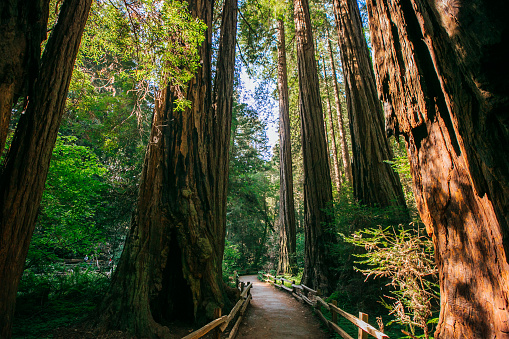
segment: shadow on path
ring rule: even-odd
[[[253,298],[240,327],[237,338],[248,339],[257,339],[268,338],[273,339],[304,338],[308,339],[312,338],[321,339],[329,338],[329,336],[325,331],[321,329],[319,319],[314,316],[311,309],[308,306],[301,304],[290,295],[285,292],[278,290],[269,284],[259,281],[255,275],[240,277],[240,280],[246,282],[253,282],[252,294]]]

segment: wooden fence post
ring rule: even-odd
[[[214,329],[213,338],[216,339],[220,339],[221,337],[221,331],[219,326]],[[221,317],[221,308],[215,308],[214,311],[214,319],[217,319]]]
[[[337,315],[336,311],[332,308],[331,307],[332,318],[332,322],[335,324],[337,324]],[[337,300],[332,300],[332,304],[335,306],[337,306]]]
[[[360,328],[358,330],[358,339],[367,339],[368,337],[368,333],[364,331]],[[359,319],[367,323],[368,321],[368,314],[362,313],[364,312],[359,312]]]
[[[245,282],[241,282],[241,295],[244,290],[245,288]]]

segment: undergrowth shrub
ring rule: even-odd
[[[437,309],[439,296],[439,288],[437,284],[437,270],[434,259],[433,245],[430,239],[421,233],[421,229],[411,224],[404,228],[401,224],[398,228],[388,227],[369,228],[357,231],[351,236],[343,236],[345,241],[363,249],[367,252],[354,255],[361,260],[355,262],[361,266],[354,268],[366,276],[366,281],[369,277],[389,279],[387,285],[393,287],[388,295],[384,295],[383,305],[390,310],[390,314],[394,316],[396,322],[408,326],[413,336],[416,334],[416,328],[420,328],[423,332],[424,337],[428,338],[434,323],[433,311]]]
[[[38,338],[51,337],[51,332],[57,328],[71,325],[84,321],[94,310],[103,297],[109,282],[108,277],[89,269],[87,265],[76,265],[73,270],[67,271],[63,266],[51,265],[42,273],[37,273],[33,270],[27,269],[22,276],[19,287],[16,304],[16,311],[13,326],[13,338]]]

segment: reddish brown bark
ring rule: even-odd
[[[57,24],[53,30],[45,48],[36,82],[26,112],[21,116],[0,177],[0,337],[9,338],[18,284],[23,270],[48,170],[50,159],[63,113],[75,60],[92,0],[66,0],[61,8]]]
[[[330,99],[329,80],[327,73],[326,64],[324,59],[322,58],[323,62],[324,78],[327,100],[327,115],[330,125],[329,131],[325,127],[326,131],[326,135],[330,131],[330,136],[328,139],[328,143],[330,143],[332,152],[332,156],[334,173],[336,188],[339,192],[341,185],[342,181],[342,177],[338,159],[338,155],[336,141],[336,136],[332,111]]]
[[[211,54],[212,32],[208,28],[205,40],[200,47],[201,66],[188,85],[186,97],[193,105],[184,111],[174,110],[175,88],[170,85],[159,93],[156,103],[149,146],[147,150],[136,211],[132,220],[130,233],[106,299],[102,306],[103,314],[100,327],[125,329],[140,337],[155,338],[169,336],[170,330],[163,324],[177,319],[201,322],[212,317],[215,308],[224,306],[226,302],[222,279],[222,259],[224,248],[228,154],[231,118],[237,6],[236,0],[224,1],[222,28],[216,70],[216,87],[212,90]],[[193,16],[199,18],[212,28],[212,0],[194,0],[189,2],[189,8]]]
[[[345,170],[346,180],[351,184],[352,182],[352,173],[350,159],[350,155],[346,138],[346,134],[343,119],[342,107],[341,103],[338,83],[335,64],[334,57],[331,45],[330,40],[328,41],[329,57],[330,61],[332,70],[332,77],[336,107],[338,126],[342,157],[344,172]]]
[[[278,82],[279,104],[279,127],[280,149],[280,199],[279,218],[280,228],[279,251],[278,272],[285,273],[296,273],[296,227],[294,203],[291,146],[288,85],[287,72],[285,34],[284,21],[280,18],[278,21]]]
[[[368,47],[363,33],[359,10],[356,0],[333,0],[341,54],[350,127],[353,164],[352,168],[354,195],[362,204],[382,207],[393,206],[406,207],[403,191],[398,176],[386,161],[392,159],[392,152],[383,130],[384,124],[381,106],[377,95],[373,70],[370,60]]]
[[[0,156],[4,149],[6,139],[13,106],[19,97],[26,97],[29,90],[33,85],[37,73],[40,60],[42,41],[46,39],[46,28],[49,11],[49,0],[22,1],[18,0],[5,0],[0,3],[0,56],[0,111]]]
[[[509,69],[505,59],[509,28],[506,16],[509,6],[506,2],[494,3],[490,1],[440,1],[414,0],[406,2],[391,0],[369,0],[368,4],[379,93],[383,101],[389,132],[404,135],[407,144],[419,212],[435,244],[436,259],[440,275],[441,303],[440,319],[435,336],[439,338],[509,338],[509,268],[507,260],[509,213],[509,130],[508,126],[509,94],[507,83]]]
[[[331,208],[332,196],[332,189],[329,166],[329,160],[325,138],[323,116],[314,46],[309,13],[308,0],[294,0],[294,14],[297,42],[297,57],[299,80],[299,106],[301,122],[301,128],[304,170],[304,207],[305,251],[305,265],[302,280],[303,284],[317,288],[325,293],[332,288],[333,280],[331,268],[333,264],[329,252],[329,245],[336,242],[335,235],[327,232],[332,222],[331,216],[326,210]]]

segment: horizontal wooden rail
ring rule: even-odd
[[[296,285],[294,281],[291,281],[283,277],[276,277],[267,273],[262,275],[266,282],[272,283],[276,287],[280,288],[289,292],[298,300],[306,303],[314,307],[317,314],[321,319],[332,330],[340,335],[343,339],[354,339],[336,323],[338,314],[351,322],[359,328],[358,339],[366,339],[368,334],[378,339],[384,339],[389,337],[368,323],[368,315],[361,312],[358,318],[341,309],[332,303],[328,303],[321,298],[318,291],[304,285]],[[332,321],[328,320],[320,311],[320,307],[323,307],[332,313]],[[291,288],[286,286],[283,282],[291,283]],[[277,283],[279,280],[280,284]]]
[[[195,339],[200,338],[212,330],[219,326],[225,322],[228,316],[221,316],[223,317],[214,320],[207,324],[201,328],[184,337],[183,339]]]
[[[351,322],[364,332],[375,337],[379,339],[389,338],[388,336],[375,328],[371,325],[367,323],[367,315],[364,314],[365,318],[365,321],[358,318],[353,315],[348,313],[335,305],[331,303],[327,303],[322,299],[320,297],[316,297],[317,305],[323,306],[333,313],[339,314]],[[328,321],[327,324],[335,330],[339,334],[344,338],[352,338],[349,336],[344,336],[342,332],[347,333],[342,330],[338,331],[339,326],[333,322]],[[362,338],[362,332],[359,332],[359,338]]]
[[[252,296],[250,292],[253,285],[252,282],[245,286],[243,281],[240,285],[240,298],[227,316],[221,316],[221,310],[217,308],[218,314],[214,316],[218,316],[220,317],[210,322],[201,328],[184,337],[183,339],[196,339],[202,337],[214,329],[217,331],[214,338],[219,338],[220,332],[218,331],[224,332],[228,326],[240,312],[239,317],[231,331],[228,337],[232,339],[235,337],[243,315],[252,299]]]
[[[301,284],[302,288],[306,290],[311,293],[317,294],[317,291],[310,288],[306,286]]]

